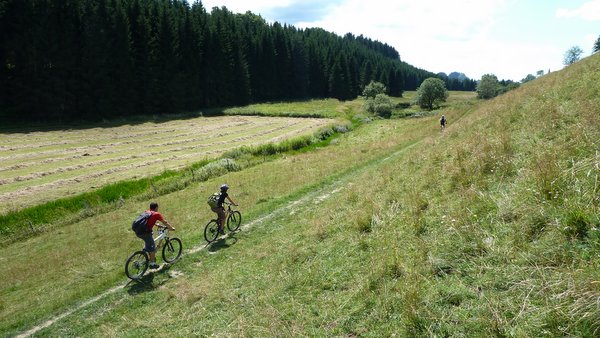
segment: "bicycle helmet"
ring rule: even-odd
[[[224,185],[221,185],[220,189],[223,191],[224,191],[228,190],[229,186],[226,184],[222,184]]]

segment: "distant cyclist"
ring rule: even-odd
[[[209,199],[209,205],[211,206],[211,210],[217,214],[218,218],[218,230],[220,234],[224,234],[224,224],[226,215],[225,212],[225,208],[222,206],[227,198],[234,206],[238,205],[229,197],[228,192],[229,187],[226,183],[220,186],[220,193],[216,193],[212,195]]]
[[[151,214],[147,220],[146,227],[145,231],[136,232],[136,236],[143,240],[144,240],[145,246],[143,250],[149,254],[149,269],[155,269],[160,266],[156,263],[156,248],[152,233],[152,229],[158,220],[165,225],[166,225],[168,229],[173,231],[176,229],[170,225],[158,211],[158,203],[152,202],[150,205],[150,209],[146,212]]]
[[[444,130],[446,126],[447,121],[444,115],[442,115],[440,119],[440,126],[441,130]]]

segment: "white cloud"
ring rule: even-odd
[[[530,73],[534,74],[537,70],[554,71],[562,68],[563,47],[535,42],[498,41],[492,35],[502,35],[503,27],[496,23],[497,18],[512,15],[508,10],[511,5],[518,4],[517,0],[461,0],[449,1],[427,0],[370,0],[339,0],[331,1],[323,0],[323,6],[329,6],[324,15],[312,21],[290,22],[283,17],[272,18],[264,16],[266,20],[275,20],[288,23],[298,27],[319,27],[342,35],[349,32],[386,43],[398,50],[403,60],[414,66],[434,72],[464,72],[469,78],[478,79],[484,74],[492,73],[503,79],[520,80]],[[242,0],[202,1],[206,8],[217,6],[225,6],[235,12],[244,12],[248,10],[261,15],[271,13],[274,8],[290,7],[304,0],[258,0],[252,1]],[[600,0],[589,1],[578,9],[596,13],[600,12],[589,6],[600,4]]]
[[[585,20],[592,21],[600,21],[600,0],[593,0],[584,3],[579,7],[575,9],[571,9],[561,8],[557,9],[556,14],[557,18],[572,18],[579,17]]]
[[[349,31],[358,32],[401,29],[402,31],[409,30],[420,36],[457,38],[461,39],[468,35],[476,34],[493,22],[493,16],[507,0],[501,0],[481,1],[465,0],[448,1],[426,0],[417,1],[409,0],[397,0],[393,2],[386,0],[373,0],[369,1],[357,0],[348,0],[332,9],[329,15],[320,21],[300,24],[306,26],[311,25],[332,27],[339,35]],[[466,12],[464,8],[470,8]]]
[[[372,39],[387,43],[398,50],[403,60],[417,67],[436,72],[445,72],[460,71],[472,78],[479,78],[486,73],[494,73],[500,78],[520,79],[533,70],[527,70],[526,74],[521,74],[522,70],[516,70],[514,60],[508,60],[500,55],[501,48],[489,39],[488,34],[494,25],[496,16],[503,10],[510,0],[475,1],[471,0],[459,0],[448,2],[429,0],[414,1],[410,0],[397,0],[393,2],[382,0],[372,0],[368,2],[361,0],[350,0],[333,8],[328,15],[319,21],[295,23],[300,27],[321,27],[341,35],[350,32],[357,35],[361,34]],[[503,64],[511,67],[521,75],[505,72],[501,75],[498,71]]]

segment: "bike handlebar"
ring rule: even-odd
[[[169,230],[169,228],[165,225],[158,223],[156,223],[155,226],[163,230]],[[173,230],[170,231],[175,231],[174,227]]]

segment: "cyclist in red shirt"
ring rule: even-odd
[[[156,262],[156,248],[152,234],[152,229],[158,220],[165,225],[166,225],[168,229],[173,231],[176,229],[170,225],[158,211],[158,203],[152,202],[148,211],[151,215],[148,219],[147,224],[147,228],[145,232],[137,234],[135,235],[145,241],[145,246],[143,250],[149,254],[149,268],[154,269],[158,268],[159,266]]]

